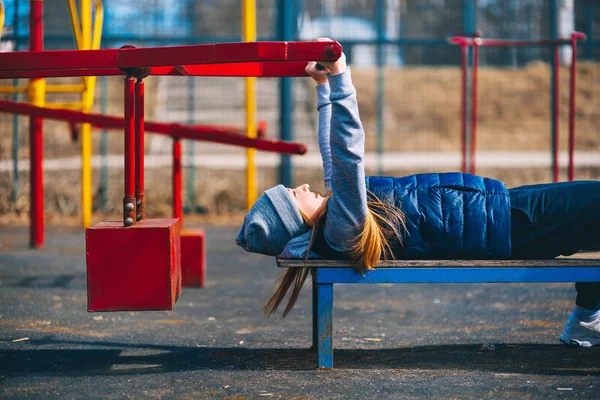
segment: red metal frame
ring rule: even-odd
[[[124,221],[126,226],[135,225],[136,221],[135,214],[135,177],[136,179],[135,170],[135,79],[131,77],[126,77],[124,81],[124,200],[123,202],[125,210],[123,214]],[[128,203],[134,205],[133,210],[127,210]],[[126,222],[129,217],[133,220],[130,223]]]
[[[462,153],[461,171],[464,173],[467,172],[467,139],[468,135],[467,130],[468,129],[467,122],[467,88],[468,70],[467,47],[465,44],[461,44],[461,68],[462,72],[461,93],[462,98],[461,105],[461,117],[462,147],[461,145]]]
[[[570,181],[574,180],[574,168],[575,122],[576,87],[576,78],[577,74],[576,70],[577,58],[577,41],[581,39],[585,39],[585,35],[579,32],[574,32],[571,37],[572,56],[570,74],[570,90],[569,113],[569,134],[568,151],[569,155],[568,168],[568,180]]]
[[[30,158],[30,216],[31,220],[30,239],[30,247],[41,247],[44,242],[44,214],[43,177],[43,119],[35,116],[31,116],[29,124]],[[29,23],[30,35],[29,52],[22,52],[21,54],[30,54],[43,50],[43,32],[42,28],[43,2],[40,0],[31,0],[30,5]]]
[[[338,42],[246,42],[235,43],[147,48],[132,48],[89,50],[64,50],[21,52],[9,52],[0,54],[0,78],[17,78],[33,76],[45,77],[95,75],[97,76],[123,74],[120,70],[144,67],[167,67],[163,73],[183,75],[197,73],[202,74],[202,68],[195,69],[194,66],[205,65],[204,71],[220,74],[219,69],[223,69],[239,76],[248,76],[249,65],[222,67],[221,64],[236,63],[258,63],[253,72],[262,77],[266,71],[284,77],[290,72],[298,73],[299,64],[274,66],[259,65],[263,62],[286,62],[320,60],[336,61],[341,54],[342,49]],[[282,68],[285,72],[276,72]]]
[[[553,116],[552,114],[553,121],[552,144],[553,160],[552,158],[553,182],[559,182],[559,172],[560,168],[559,163],[559,154],[560,112],[560,49],[557,44],[554,48],[554,60],[553,58],[555,72],[553,86]]]
[[[477,124],[478,86],[479,45],[478,39],[473,40],[473,58],[471,96],[471,132],[470,165],[470,174],[476,174],[476,160],[475,160],[477,132]]]
[[[181,196],[182,179],[181,168],[181,141],[178,139],[174,139],[172,147],[173,152],[172,169],[172,196],[173,218],[180,218],[183,225],[182,199]]]
[[[300,143],[286,142],[273,139],[249,138],[241,134],[212,126],[190,126],[172,123],[165,123],[144,121],[145,131],[185,139],[214,142],[224,144],[254,148],[264,151],[300,155],[305,154],[307,150],[306,146]],[[124,118],[91,113],[84,113],[79,111],[60,109],[53,109],[33,106],[29,104],[4,100],[0,100],[0,111],[14,114],[29,115],[47,119],[69,121],[76,123],[88,123],[97,128],[117,130],[122,130],[124,125]]]
[[[496,47],[513,46],[529,46],[552,45],[554,49],[554,57],[553,61],[556,72],[553,82],[554,86],[553,95],[554,107],[552,111],[553,127],[553,133],[552,148],[553,178],[555,182],[559,180],[559,122],[560,118],[559,77],[560,63],[559,46],[569,44],[573,50],[573,54],[570,73],[569,133],[569,161],[568,172],[569,180],[574,180],[574,147],[575,125],[575,99],[576,77],[576,51],[577,41],[585,39],[585,34],[578,32],[573,32],[570,39],[546,40],[531,40],[527,41],[517,40],[488,39],[464,37],[451,37],[448,42],[461,46],[463,83],[462,92],[462,108],[461,112],[462,124],[462,171],[466,171],[467,161],[466,147],[467,137],[467,128],[466,124],[467,116],[466,108],[467,103],[466,92],[467,73],[466,50],[467,46],[474,46],[473,72],[472,79],[471,124],[472,134],[470,162],[470,172],[475,173],[476,130],[477,112],[477,86],[478,50],[480,46],[492,46]]]
[[[135,145],[136,149],[135,154],[135,186],[136,208],[136,220],[138,221],[145,218],[145,210],[144,165],[144,83],[142,79],[137,79],[135,86]]]
[[[211,76],[234,77],[300,77],[307,76],[305,70],[306,62],[256,62],[192,65],[182,65],[150,68],[150,75],[189,76]],[[111,76],[126,75],[123,71],[118,68],[89,68],[87,69],[46,70],[4,71],[0,71],[0,79],[24,78],[47,77],[69,77],[92,76]]]

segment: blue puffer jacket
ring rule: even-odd
[[[367,189],[383,202],[393,203],[406,214],[406,230],[403,246],[393,246],[394,254],[399,259],[446,259],[467,258],[474,259],[507,258],[511,256],[511,218],[509,193],[503,183],[492,179],[473,175],[453,172],[445,173],[420,174],[402,177],[366,177]]]

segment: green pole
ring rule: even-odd
[[[19,158],[19,114],[13,114],[12,152],[13,166],[13,182],[11,196],[12,203],[15,203],[18,197],[19,189],[19,181],[20,179],[18,166]],[[13,30],[15,38],[15,51],[19,51],[19,21],[18,17],[19,11],[19,0],[15,0],[14,7],[13,26]],[[15,92],[11,99],[15,102],[19,100],[19,93]],[[13,79],[13,87],[19,87],[19,79]]]
[[[377,148],[377,171],[378,175],[383,175],[384,135],[384,109],[385,105],[384,92],[384,75],[385,53],[385,49],[382,44],[384,37],[384,14],[385,0],[377,0],[377,29],[378,33],[377,48],[377,87],[376,110]]]
[[[187,195],[186,201],[187,203],[186,208],[189,214],[195,209],[196,200],[195,185],[195,164],[194,160],[195,154],[195,142],[192,140],[187,140],[187,157],[188,161],[186,187]],[[191,125],[195,124],[195,100],[194,96],[195,90],[195,80],[193,76],[189,76],[188,79],[188,110],[189,114],[188,119],[188,123]]]
[[[100,149],[101,153],[101,162],[100,197],[101,207],[104,208],[108,203],[108,134],[107,130],[102,130],[101,133]],[[106,114],[107,112],[108,84],[106,75],[101,78],[101,113]]]

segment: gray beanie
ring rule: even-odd
[[[244,222],[235,239],[236,243],[246,251],[275,256],[279,255],[284,249],[286,244],[293,238],[307,232],[310,228],[304,221],[298,209],[291,196],[283,185],[279,185],[266,191],[254,204],[245,217]]]

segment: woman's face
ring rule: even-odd
[[[299,210],[303,212],[308,217],[312,220],[316,217],[319,209],[323,203],[325,199],[317,193],[311,192],[308,184],[304,184],[293,189],[287,187],[287,190],[291,195]]]

